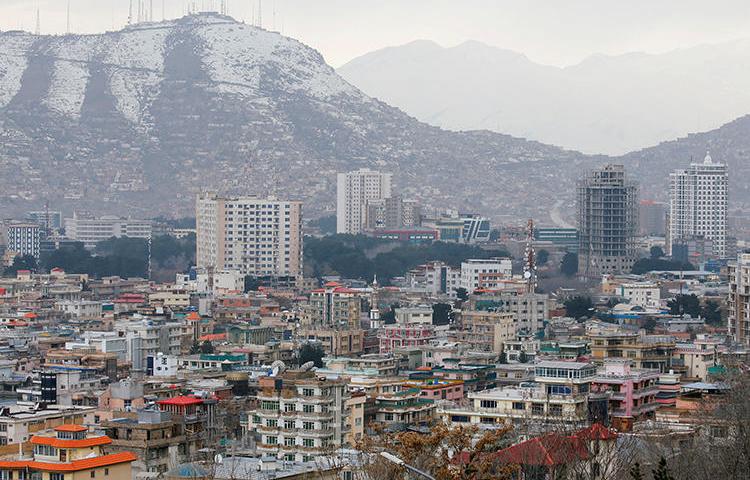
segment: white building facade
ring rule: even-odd
[[[213,193],[203,193],[197,196],[196,215],[197,267],[208,270],[237,271],[243,275],[264,276],[291,276],[298,277],[302,275],[302,203],[297,201],[282,201],[271,198],[266,199],[248,196],[234,197],[220,197]]]
[[[369,201],[380,201],[391,197],[391,185],[392,175],[388,173],[382,173],[366,169],[362,169],[355,171],[337,174],[337,233],[356,234],[362,233],[366,223],[367,211],[367,205]]]
[[[728,170],[725,164],[717,163],[707,154],[703,163],[694,163],[686,170],[675,171],[670,176],[670,200],[668,238],[666,246],[668,255],[672,253],[672,245],[686,239],[700,236],[713,242],[713,254],[724,259],[727,253]]]
[[[152,235],[152,225],[150,221],[145,220],[127,219],[114,216],[105,216],[97,218],[86,217],[80,216],[74,213],[73,218],[67,218],[64,220],[65,232],[66,237],[83,243],[86,247],[90,248],[96,245],[96,243],[114,237],[118,238],[123,237],[149,239]]]
[[[18,256],[30,255],[39,258],[40,254],[40,239],[41,229],[39,225],[34,223],[12,223],[7,226],[6,234],[7,236],[7,250],[14,253]]]
[[[480,286],[480,281],[484,276],[489,275],[503,276],[512,279],[512,264],[510,259],[497,257],[489,259],[469,259],[461,263],[461,274],[460,287],[466,289],[470,294]]]

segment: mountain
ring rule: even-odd
[[[292,39],[215,14],[198,14],[167,22],[140,24],[98,35],[35,36],[24,32],[0,32],[0,168],[0,206],[7,215],[49,203],[52,209],[80,209],[137,216],[193,214],[195,192],[208,188],[224,192],[269,194],[305,200],[308,217],[330,212],[335,205],[335,173],[364,166],[393,172],[396,185],[407,196],[438,207],[467,208],[520,218],[545,216],[558,195],[546,187],[553,181],[569,185],[580,169],[597,163],[595,158],[510,136],[487,132],[449,132],[420,122],[383,102],[370,98],[338,76],[318,52]]]
[[[595,55],[574,66],[563,68],[540,65],[517,53],[476,42],[467,42],[451,48],[444,48],[432,42],[420,41],[376,51],[357,58],[338,69],[338,73],[361,90],[430,124],[453,130],[488,129],[582,151],[617,155],[651,146],[693,132],[711,130],[750,112],[750,91],[746,87],[750,79],[750,39],[720,44],[699,46],[656,55],[634,53],[615,56]]]
[[[532,217],[542,224],[572,221],[576,178],[585,170],[613,160],[626,163],[628,170],[644,183],[644,196],[664,199],[668,178],[664,173],[688,163],[691,156],[703,156],[709,147],[715,159],[727,158],[733,170],[733,203],[748,202],[750,122],[746,117],[715,131],[697,135],[618,158],[588,155],[489,131],[454,132],[431,126],[359,91],[328,66],[318,52],[293,39],[215,14],[199,14],[159,23],[145,23],[98,35],[35,36],[24,32],[0,32],[0,210],[5,218],[48,205],[69,215],[74,209],[141,217],[194,215],[194,195],[203,188],[228,193],[268,195],[304,200],[306,218],[329,214],[335,209],[335,173],[363,167],[393,172],[396,189],[427,206],[477,211],[499,221],[516,221]],[[527,60],[509,52],[507,61],[516,61],[521,71]],[[556,114],[547,112],[539,105],[540,118]],[[436,46],[422,43],[423,50]]]

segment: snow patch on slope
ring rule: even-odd
[[[18,34],[7,34],[0,37],[0,68],[0,108],[7,106],[20,89],[23,74],[28,64],[27,53],[36,38],[30,34],[20,33]]]
[[[89,62],[95,58],[97,49],[101,44],[101,38],[96,36],[66,36],[58,41],[51,43],[44,53],[52,58],[52,72],[49,89],[44,102],[47,107],[60,114],[79,119],[85,95],[86,88],[89,78]]]
[[[126,119],[134,123],[139,123],[144,113],[159,93],[159,85],[163,78],[166,39],[171,30],[169,25],[162,24],[149,28],[130,28],[108,37],[109,44],[101,61],[109,65],[109,84],[111,92],[115,98],[118,109]]]
[[[284,37],[280,34],[237,23],[215,23],[208,25],[202,25],[195,31],[205,44],[203,60],[209,74],[219,91],[250,97],[261,95],[265,83],[274,84],[275,88],[291,91],[305,92],[318,99],[322,100],[342,94],[357,95],[358,91],[335,74],[334,70],[326,65],[316,51],[294,40]],[[264,77],[264,73],[268,68],[276,77]]]

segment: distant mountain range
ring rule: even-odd
[[[72,208],[140,217],[159,215],[181,216],[194,214],[194,194],[205,188],[223,192],[269,195],[305,200],[306,217],[332,213],[335,201],[335,172],[364,167],[393,172],[396,186],[404,195],[428,205],[479,211],[497,220],[518,220],[530,217],[549,224],[552,216],[570,220],[575,181],[583,170],[611,161],[623,161],[644,183],[646,196],[663,197],[667,182],[662,173],[688,162],[691,155],[702,156],[708,146],[717,160],[726,157],[736,171],[733,180],[738,190],[748,177],[748,119],[742,119],[719,130],[620,158],[592,156],[489,131],[453,132],[430,126],[364,93],[338,76],[316,51],[295,40],[215,14],[199,14],[172,21],[134,25],[120,31],[96,35],[36,36],[21,32],[0,32],[0,209],[5,217],[48,204],[69,214]],[[745,202],[750,196],[746,189],[732,199]]]
[[[595,55],[576,65],[564,68],[540,65],[517,53],[472,41],[450,48],[444,48],[431,41],[416,41],[405,45],[378,50],[355,59],[338,69],[339,74],[366,93],[399,108],[425,122],[452,130],[488,129],[585,152],[617,155],[647,147],[694,132],[710,130],[750,112],[750,39],[723,44],[700,46],[654,55],[635,53],[616,56]]]

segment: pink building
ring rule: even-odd
[[[416,347],[426,345],[435,338],[435,331],[433,326],[421,324],[409,324],[405,325],[399,324],[394,324],[383,327],[378,334],[379,344],[379,350],[381,354],[394,352],[394,349]]]
[[[654,411],[659,407],[656,396],[659,391],[658,382],[659,372],[655,370],[632,369],[629,360],[614,360],[605,362],[604,366],[598,371],[591,388],[593,392],[610,392],[609,413],[614,427],[620,430],[628,431],[635,420],[652,416]]]
[[[464,382],[460,380],[449,380],[433,378],[433,379],[418,380],[405,382],[402,386],[402,390],[419,389],[421,397],[430,400],[444,400],[459,401],[464,398]]]

